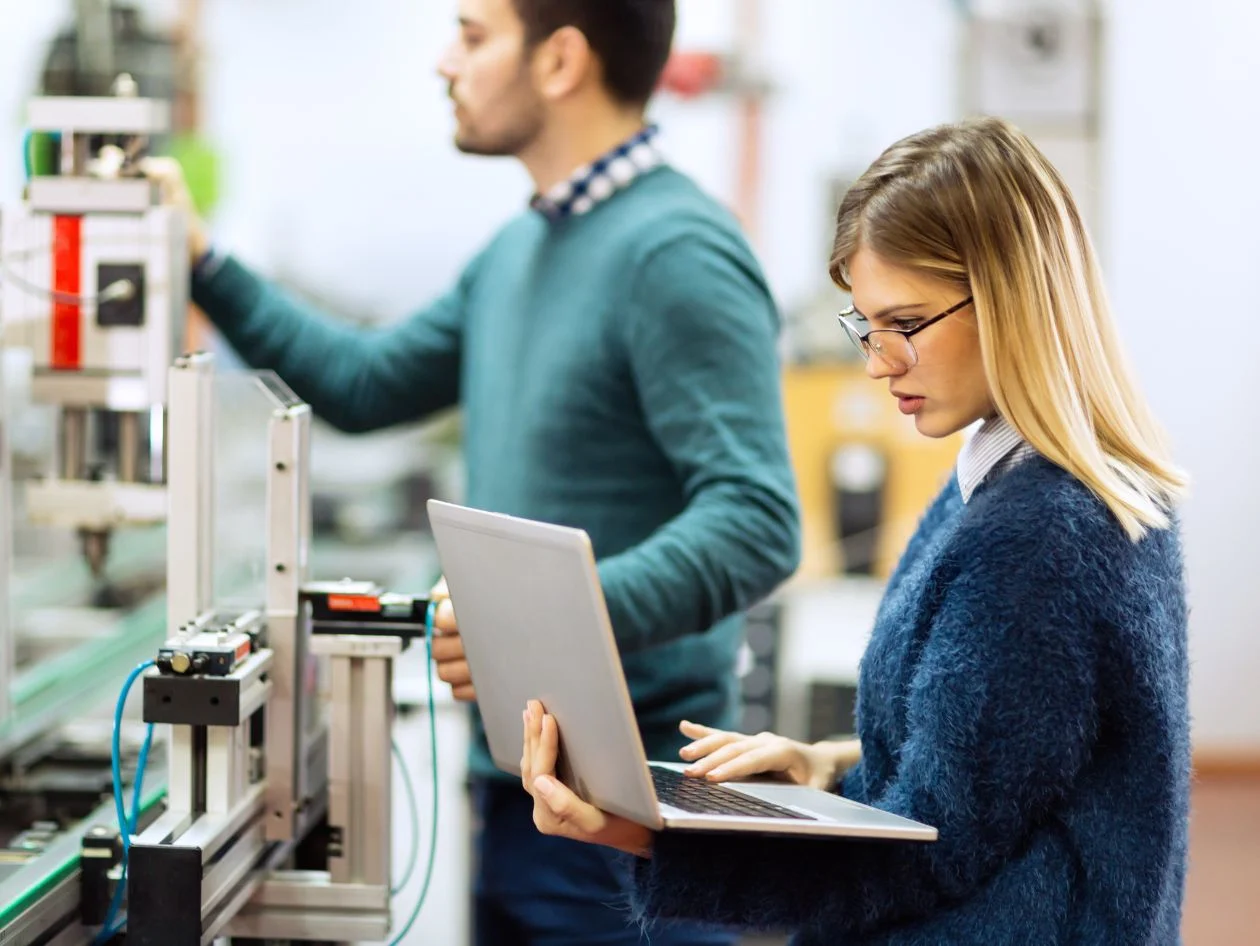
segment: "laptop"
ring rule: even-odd
[[[588,803],[656,830],[666,829],[934,841],[937,829],[826,792],[765,777],[717,784],[683,775],[684,764],[674,760],[648,761],[638,729],[588,535],[584,531],[430,500],[427,505],[433,534],[459,626],[493,760],[500,769],[519,776],[522,751],[522,713],[528,700],[539,699],[558,724],[562,744],[556,775]]]

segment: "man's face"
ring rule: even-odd
[[[459,35],[445,53],[439,65],[439,73],[448,83],[450,96],[455,106],[456,129],[455,144],[464,153],[494,156],[514,156],[524,150],[540,133],[543,122],[543,103],[533,86],[529,67],[530,55],[525,51],[524,29],[511,0],[459,0]]]

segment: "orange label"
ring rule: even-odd
[[[379,599],[373,596],[355,595],[330,595],[328,601],[330,609],[340,611],[367,612],[377,613],[381,609]]]

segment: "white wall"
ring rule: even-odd
[[[1114,0],[1112,12],[1106,194],[1110,283],[1126,336],[1147,389],[1196,482],[1183,516],[1191,593],[1192,699],[1196,739],[1203,745],[1260,749],[1260,608],[1256,579],[1260,566],[1260,436],[1254,381],[1260,370],[1260,179],[1256,154],[1260,147],[1260,61],[1253,44],[1260,31],[1260,4],[1223,0],[1203,0],[1190,6],[1176,0]]]

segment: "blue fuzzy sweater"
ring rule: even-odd
[[[846,796],[938,827],[937,843],[794,840],[661,833],[652,859],[637,861],[635,907],[640,917],[691,917],[754,928],[796,931],[799,946],[854,944],[897,946],[1097,944],[1101,946],[1177,944],[1187,852],[1189,761],[1185,592],[1178,532],[1160,530],[1133,544],[1101,503],[1075,479],[1038,456],[990,479],[965,506],[953,481],[930,508],[890,582],[860,671],[858,719],[864,757],[837,788]]]

